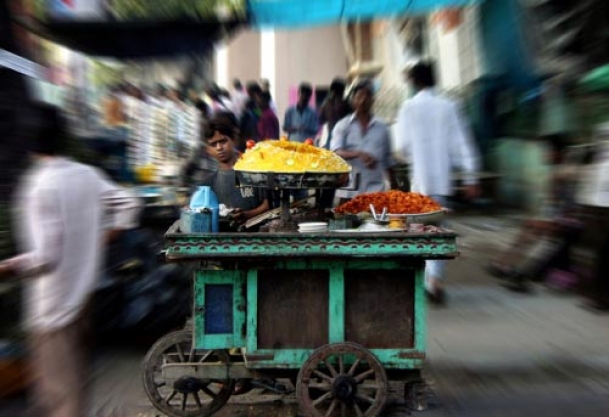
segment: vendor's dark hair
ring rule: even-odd
[[[30,107],[27,133],[30,152],[43,155],[54,155],[58,154],[67,133],[67,129],[65,120],[57,107],[44,103],[38,102],[34,102]]]
[[[422,87],[431,87],[435,86],[436,82],[434,72],[433,64],[429,62],[419,62],[412,67],[408,72],[409,77],[415,85]]]
[[[205,134],[205,139],[208,140],[212,138],[216,131],[234,140],[238,137],[239,133],[238,122],[236,116],[231,112],[218,112],[211,118],[207,124]]]

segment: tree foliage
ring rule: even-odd
[[[244,0],[191,0],[187,1],[183,0],[114,0],[112,6],[112,11],[119,20],[136,20],[140,19],[151,20],[171,20],[187,18],[198,20],[207,20],[212,19],[224,14],[235,17],[245,17],[246,7]]]

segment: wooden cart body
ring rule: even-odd
[[[267,234],[182,234],[169,232],[166,236],[167,261],[212,261],[219,269],[197,269],[194,280],[194,348],[207,349],[245,348],[246,366],[251,369],[270,368],[288,368],[299,369],[313,350],[325,344],[351,341],[371,349],[387,369],[420,369],[425,357],[425,322],[424,261],[428,259],[448,259],[457,255],[456,238],[453,233],[409,234],[401,232],[384,233]]]

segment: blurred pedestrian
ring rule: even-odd
[[[344,96],[346,87],[344,79],[336,78],[331,83],[328,95],[321,106],[319,113],[319,123],[324,126],[324,131],[327,132],[326,136],[320,141],[319,146],[328,149],[329,147],[332,132],[337,122],[353,112],[351,106]]]
[[[233,112],[232,104],[229,97],[227,97],[227,94],[220,89],[217,85],[213,85],[208,88],[206,92],[211,101],[211,116],[219,112]]]
[[[31,354],[33,385],[32,399],[36,417],[85,417],[89,412],[86,402],[86,385],[91,375],[90,362],[86,354],[86,332],[90,299],[94,289],[104,242],[116,236],[117,230],[135,227],[140,206],[139,200],[109,181],[95,169],[60,156],[59,150],[62,137],[66,134],[63,121],[56,108],[41,104],[35,106],[35,122],[37,126],[31,151],[33,163],[21,188],[15,208],[19,215],[17,219],[20,227],[22,254],[0,263],[0,275],[12,275],[24,279],[26,288],[24,317]]]
[[[373,85],[367,80],[363,80],[353,87],[353,97],[352,104],[355,112],[344,118],[337,123],[333,131],[330,145],[330,149],[343,158],[352,166],[353,175],[359,175],[359,180],[354,190],[337,189],[336,196],[342,199],[341,203],[362,193],[385,191],[388,178],[392,188],[397,188],[394,174],[392,169],[395,163],[392,157],[391,143],[387,126],[372,114],[374,100]]]
[[[207,120],[210,116],[211,111],[208,104],[202,99],[200,93],[194,89],[189,89],[189,100],[192,106],[198,110],[201,120]]]
[[[506,250],[497,255],[488,267],[488,272],[497,277],[506,279],[506,285],[508,289],[519,292],[528,291],[528,280],[542,280],[548,272],[552,270],[570,273],[570,252],[580,235],[583,227],[579,220],[575,208],[575,174],[565,162],[566,147],[565,138],[558,136],[547,137],[548,161],[552,169],[545,200],[541,205],[538,215],[524,222],[518,234],[515,239]]]
[[[475,198],[480,192],[474,175],[478,167],[478,157],[465,122],[460,115],[456,103],[439,95],[434,91],[435,79],[431,64],[418,63],[407,72],[407,78],[416,92],[415,96],[404,103],[399,112],[397,120],[397,144],[402,155],[411,162],[412,169],[411,190],[431,197],[444,206],[448,197],[452,194],[452,169],[457,168],[463,170],[466,175],[465,184],[465,196],[469,199]],[[428,296],[431,302],[442,304],[446,298],[443,287],[445,261],[427,261],[425,284]]]
[[[256,97],[262,93],[262,89],[260,88],[259,84],[254,81],[248,82],[246,87],[248,98],[241,117],[239,121],[239,125],[241,136],[243,143],[237,143],[238,150],[243,151],[245,150],[245,141],[250,140],[258,141],[260,138],[258,132],[258,120],[260,119],[261,113],[256,100]]]
[[[231,101],[233,104],[233,110],[238,120],[241,118],[243,112],[249,97],[242,84],[239,79],[234,79],[233,84],[233,90],[231,94]]]
[[[269,93],[263,92],[257,95],[257,103],[261,113],[260,119],[258,121],[258,135],[262,140],[273,139],[279,139],[280,130],[278,118],[275,113],[270,107],[270,102],[271,98]]]
[[[288,107],[284,119],[283,129],[288,135],[289,140],[303,143],[308,138],[313,139],[316,137],[319,127],[318,117],[314,109],[309,106],[312,95],[312,88],[310,84],[306,83],[301,83],[298,92],[298,100],[295,106]]]
[[[271,110],[277,114],[277,108],[272,96],[270,86],[270,80],[264,78],[260,80],[260,87],[263,93],[268,93],[269,99],[269,107]]]
[[[336,78],[331,83],[328,95],[321,106],[319,114],[319,122],[322,126],[322,132],[317,143],[319,147],[329,149],[333,130],[337,122],[349,115],[352,111],[351,106],[344,96],[346,87],[344,79]],[[317,203],[323,208],[332,208],[336,190],[334,189],[323,189],[319,191],[320,201]]]

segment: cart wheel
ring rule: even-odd
[[[307,417],[345,417],[349,416],[368,417],[378,416],[386,402],[388,390],[388,383],[385,371],[379,360],[367,349],[357,344],[346,342],[323,346],[315,351],[305,362],[298,375],[296,387],[296,395],[302,409]]]
[[[220,380],[195,378],[187,374],[173,382],[166,381],[161,374],[161,367],[168,363],[192,363],[196,366],[202,363],[229,363],[229,354],[224,350],[194,351],[192,341],[192,332],[182,330],[168,334],[157,341],[148,352],[143,362],[143,383],[147,396],[156,408],[171,417],[205,417],[210,416],[221,408],[229,399],[234,389],[234,380],[229,378]]]

